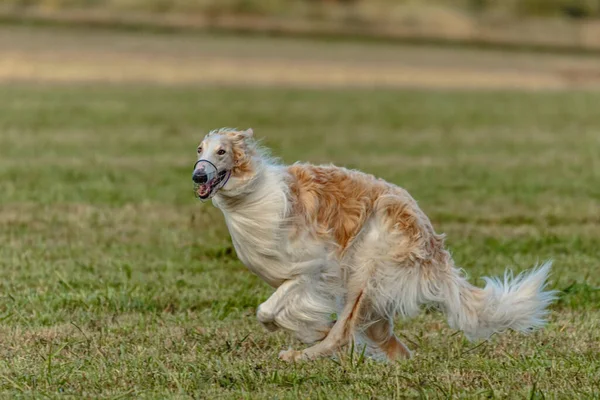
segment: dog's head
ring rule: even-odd
[[[198,158],[193,171],[193,179],[197,196],[203,200],[211,198],[220,190],[224,192],[231,191],[248,181],[255,174],[253,161],[256,151],[252,128],[243,131],[227,128],[222,128],[210,132],[204,138],[197,149]]]

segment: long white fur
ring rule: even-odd
[[[247,267],[277,290],[271,297],[258,308],[257,317],[268,329],[284,328],[306,343],[318,341],[332,324],[332,314],[339,312],[344,301],[348,273],[363,275],[367,285],[366,291],[372,303],[374,313],[387,317],[401,316],[406,318],[416,316],[426,305],[437,306],[447,315],[450,326],[465,332],[469,339],[488,338],[491,334],[511,329],[526,333],[544,324],[548,306],[555,297],[555,292],[544,291],[551,264],[547,262],[540,267],[513,279],[508,272],[502,280],[495,278],[484,278],[487,284],[484,289],[478,289],[468,283],[460,270],[451,265],[447,268],[427,270],[415,260],[408,260],[406,265],[399,265],[387,255],[391,246],[397,246],[403,239],[384,230],[382,222],[373,217],[366,222],[359,239],[355,240],[342,260],[335,255],[336,245],[318,240],[308,235],[290,239],[289,204],[289,178],[285,168],[265,157],[258,157],[255,161],[256,176],[249,182],[230,182],[213,198],[213,203],[222,210],[238,256]],[[236,201],[231,200],[232,194],[236,194]]]
[[[212,202],[222,210],[238,257],[249,269],[278,290],[257,311],[258,320],[269,328],[274,325],[293,333],[300,340],[305,343],[311,343],[323,338],[322,332],[331,326],[331,315],[337,311],[336,299],[341,292],[338,268],[331,258],[330,244],[299,240],[293,243],[287,240],[289,227],[286,218],[288,212],[287,201],[288,189],[285,183],[285,175],[281,166],[265,163],[258,168],[260,172],[252,184],[254,188],[231,207],[218,193]]]

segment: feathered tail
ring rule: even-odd
[[[452,327],[463,331],[470,340],[486,338],[497,332],[502,332],[509,329],[527,333],[539,328],[545,324],[548,313],[547,307],[556,299],[556,291],[545,291],[552,262],[548,261],[542,265],[515,277],[508,271],[504,274],[504,279],[485,277],[486,285],[483,289],[472,286],[455,268],[451,268],[451,274],[447,278],[444,287],[444,299],[442,306]]]

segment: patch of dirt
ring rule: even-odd
[[[86,82],[181,84],[264,85],[300,87],[408,87],[486,89],[559,89],[600,87],[600,58],[542,54],[501,53],[497,51],[357,43],[328,43],[298,39],[222,37],[182,34],[154,34],[135,32],[83,31],[49,28],[0,27],[0,38],[0,82],[22,81],[71,83]]]

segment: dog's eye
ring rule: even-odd
[[[218,150],[217,154],[219,155],[223,155],[227,152],[223,149],[219,149],[221,150]]]
[[[201,153],[203,149],[201,148],[203,147],[198,147],[197,150],[198,153]]]

